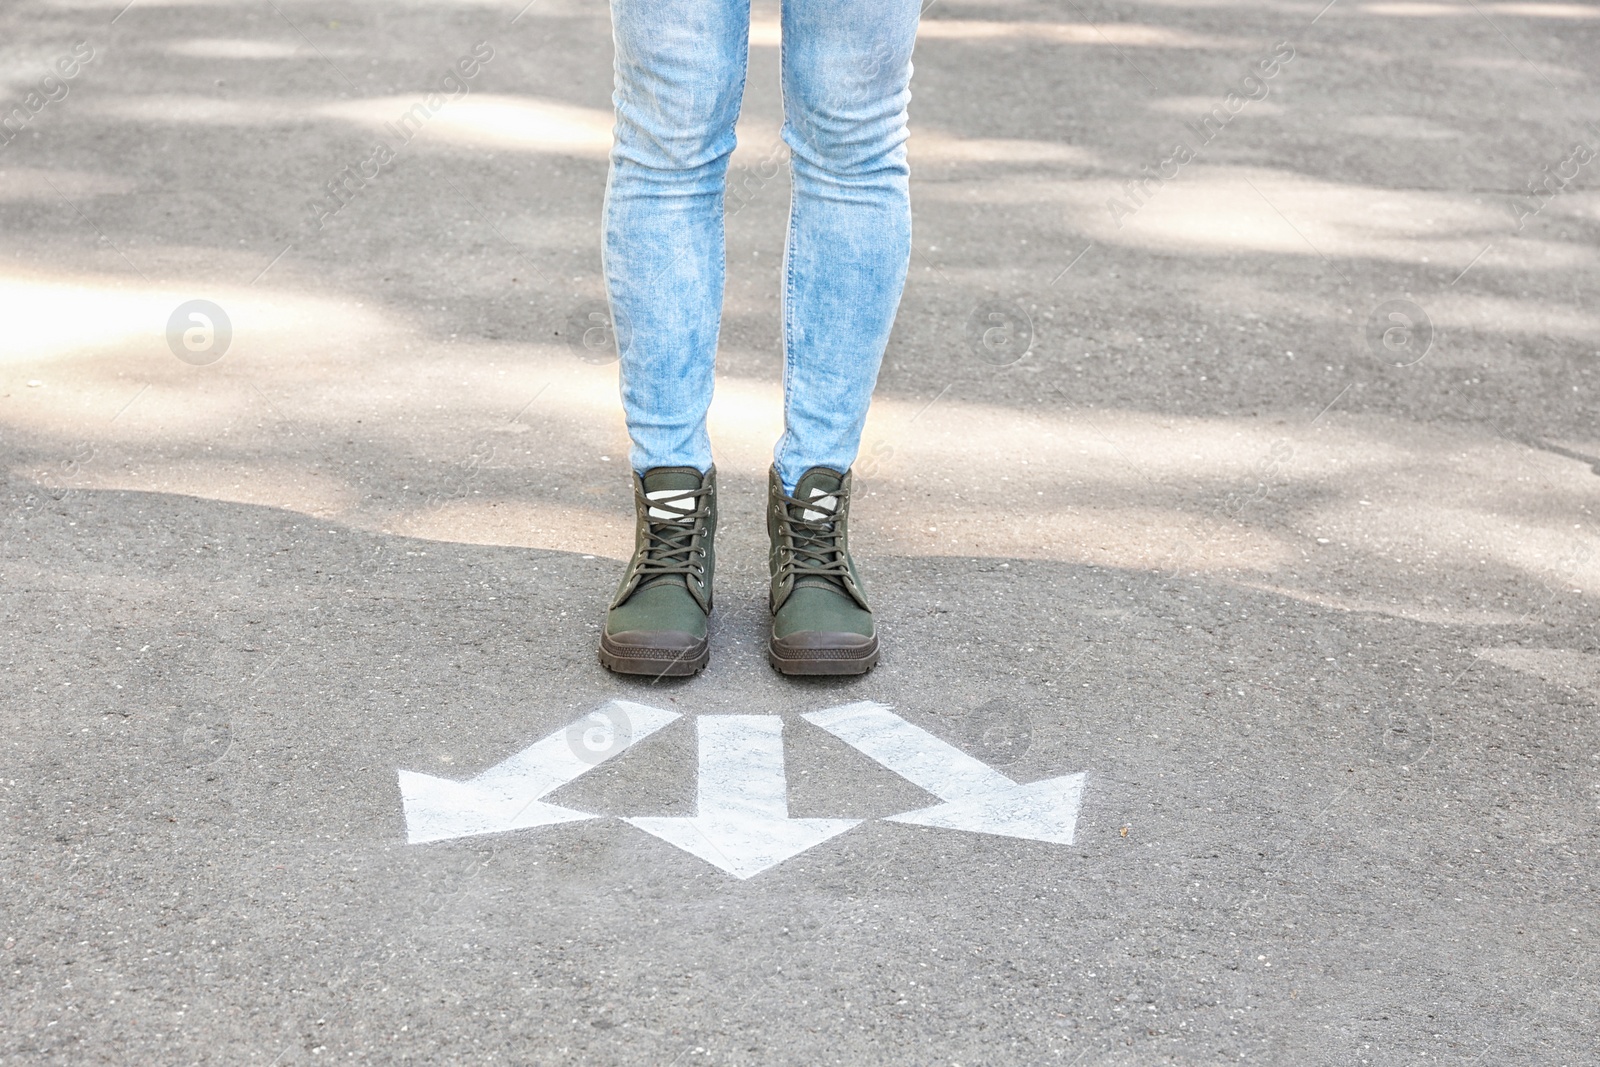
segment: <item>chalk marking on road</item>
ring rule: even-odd
[[[557,731],[465,782],[402,770],[397,773],[406,817],[408,843],[412,844],[589,819],[597,815],[542,802],[542,798],[680,717],[679,713],[615,699],[598,710]],[[602,751],[587,750],[585,739],[599,733],[609,741]]]
[[[635,817],[625,821],[741,879],[746,879],[858,825],[859,819],[793,819],[788,816],[781,717],[765,715],[714,715],[697,717],[699,775],[697,815],[690,817]]]
[[[1072,844],[1086,776],[1078,773],[1022,785],[902,718],[880,703],[866,701],[810,713],[801,716],[879,763],[941,799],[944,803],[886,818],[891,821],[1064,844]]]

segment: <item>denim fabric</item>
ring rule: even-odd
[[[793,191],[783,267],[784,432],[773,453],[786,490],[814,465],[845,471],[855,459],[871,394],[903,288],[910,254],[911,226],[905,142],[912,54],[920,0],[784,0],[782,12],[782,84]],[[705,420],[711,398],[724,286],[724,192],[747,66],[750,0],[611,0],[616,58],[616,126],[604,211],[603,264],[621,357],[621,389],[636,472],[666,465],[710,469],[712,458]]]

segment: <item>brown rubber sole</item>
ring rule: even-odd
[[[662,639],[669,635],[654,635],[661,641],[661,645],[647,645],[615,640],[610,635],[602,633],[599,646],[599,662],[608,669],[621,674],[661,677],[684,677],[694,675],[706,666],[709,659],[709,641],[705,638],[685,643],[679,647],[668,647],[670,642]]]
[[[772,638],[769,642],[768,655],[769,663],[782,674],[800,676],[843,676],[864,674],[877,664],[879,655],[879,645],[876,635],[865,639],[861,635],[812,632],[802,632],[783,639]]]

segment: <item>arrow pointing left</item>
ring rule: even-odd
[[[542,802],[542,798],[680,717],[678,713],[621,700],[614,700],[465,782],[402,770],[398,772],[406,819],[408,843],[413,844],[595,818],[593,814]]]

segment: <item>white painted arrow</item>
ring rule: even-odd
[[[1079,773],[1021,785],[893,713],[882,704],[866,701],[807,714],[803,717],[945,802],[936,806],[888,817],[892,821],[1071,845],[1086,775]]]
[[[408,840],[411,844],[594,818],[593,814],[542,802],[541,798],[678,718],[679,713],[617,699],[552,734],[464,783],[404,770],[397,772],[404,805]]]
[[[645,817],[627,819],[629,823],[741,879],[751,877],[857,825],[861,820],[823,819],[792,819],[788,816],[781,719],[775,716],[747,715],[698,716],[699,765],[697,814],[691,818]]]

